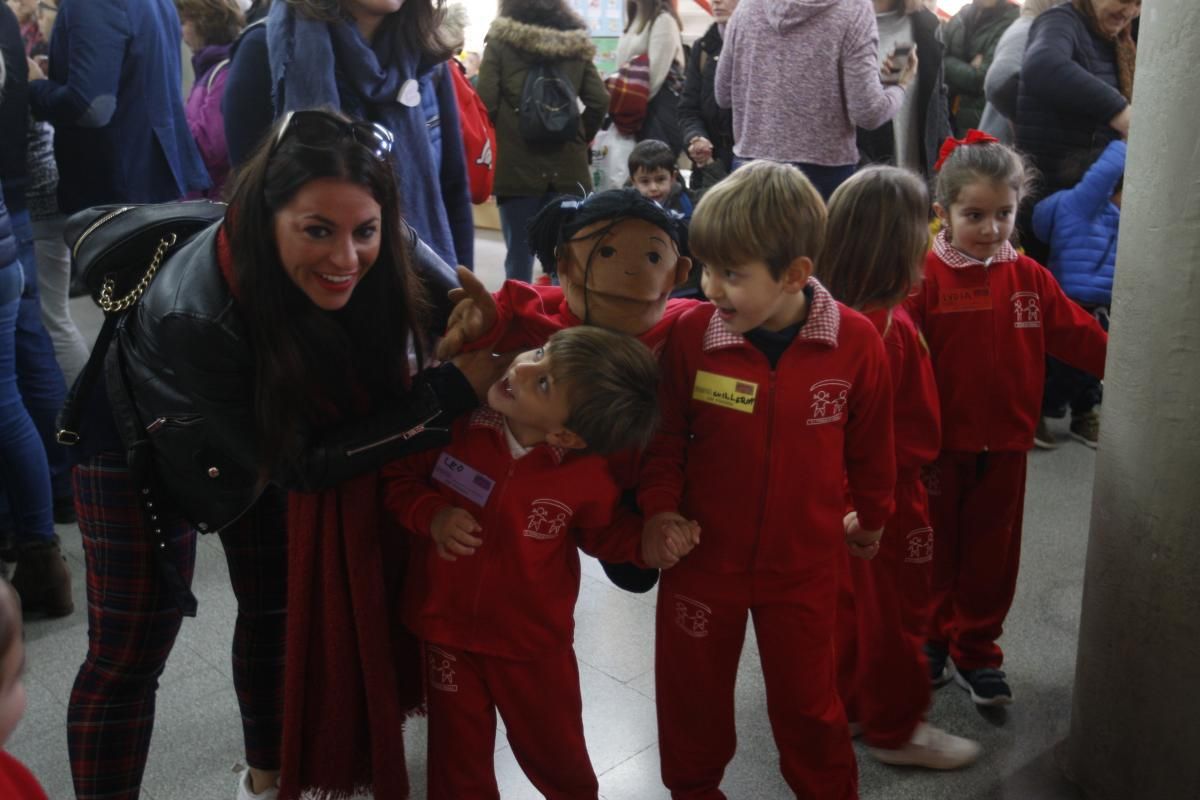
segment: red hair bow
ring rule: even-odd
[[[934,172],[939,172],[944,163],[954,150],[961,146],[992,143],[999,143],[998,139],[982,131],[970,128],[962,139],[956,139],[948,136],[940,148],[939,157],[934,166]]]

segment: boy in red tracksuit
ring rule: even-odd
[[[942,452],[927,478],[935,536],[932,617],[927,653],[935,686],[954,678],[980,706],[1011,703],[1013,694],[1000,667],[1004,658],[997,642],[1014,595],[1019,564],[1027,456],[1039,418],[1047,353],[1098,378],[1103,376],[1107,336],[1096,320],[1064,294],[1054,277],[1036,261],[1017,253],[1009,242],[1026,178],[1020,155],[985,134],[972,130],[963,141],[947,140],[938,168],[935,209],[944,224],[926,261],[924,284],[907,306],[926,337],[933,358],[942,412]]]
[[[639,495],[649,541],[682,518],[695,519],[703,533],[694,551],[663,576],[657,601],[656,692],[663,780],[674,798],[724,798],[718,786],[736,745],[733,697],[747,614],[753,616],[765,681],[769,714],[785,779],[798,797],[843,800],[857,796],[856,763],[837,687],[833,639],[841,558],[847,540],[857,555],[872,556],[891,510],[895,477],[890,376],[882,341],[869,320],[836,302],[810,274],[824,237],[825,208],[818,192],[796,167],[768,162],[751,162],[709,191],[696,209],[688,238],[704,265],[701,284],[711,304],[688,311],[676,324],[663,355],[663,423],[643,466]],[[844,488],[847,477],[859,522],[843,532]]]
[[[507,280],[486,308],[467,298],[458,302],[437,355],[448,360],[468,341],[470,349],[489,349],[495,353],[542,345],[554,332],[586,323],[635,336],[655,353],[660,352],[677,318],[698,304],[695,300],[671,299],[672,289],[686,281],[692,261],[679,253],[682,233],[678,218],[632,189],[601,192],[582,199],[566,196],[551,201],[534,219],[530,228],[530,246],[545,267],[555,269],[562,286],[535,286]],[[606,562],[602,566],[615,585],[632,592],[647,592],[657,582],[657,571]],[[636,484],[640,453],[626,451],[609,460],[619,488],[632,491]],[[474,281],[473,276],[460,270],[463,281]]]
[[[548,798],[595,800],[599,788],[584,743],[578,670],[573,649],[573,613],[581,579],[577,545],[591,553],[627,561],[638,561],[639,537],[607,534],[619,495],[601,453],[645,444],[657,421],[658,367],[650,351],[631,337],[583,326],[554,334],[545,348],[519,356],[502,379],[489,389],[488,406],[456,422],[452,443],[440,452],[421,453],[384,469],[387,510],[417,536],[406,585],[405,622],[424,642],[427,667],[429,799],[498,798],[493,760],[497,710],[503,718],[513,751],[531,781]]]

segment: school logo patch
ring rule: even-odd
[[[819,382],[810,387],[811,399],[809,406],[810,414],[807,424],[811,426],[837,422],[843,419],[845,413],[849,391],[851,387],[851,383],[838,379],[828,379]]]
[[[456,657],[434,646],[428,645],[426,649],[426,654],[429,671],[429,684],[431,688],[441,691],[454,693],[460,690],[455,681],[456,671]]]
[[[694,638],[706,638],[709,634],[709,625],[712,611],[710,607],[692,598],[676,594],[674,598],[674,613],[675,623],[685,634]]]
[[[1040,299],[1036,292],[1015,292],[1010,299],[1013,310],[1015,328],[1042,328],[1041,318]]]
[[[525,536],[533,539],[544,540],[554,539],[564,533],[573,515],[573,510],[568,506],[556,500],[550,499],[536,499],[528,516],[524,532]]]
[[[906,536],[906,542],[905,563],[920,564],[932,561],[934,544],[932,527],[924,527],[909,532]]]

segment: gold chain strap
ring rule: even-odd
[[[115,288],[115,282],[111,275],[106,277],[101,290],[98,304],[105,313],[115,313],[123,311],[131,307],[143,294],[159,268],[166,253],[177,241],[176,233],[171,233],[161,239],[146,272],[135,288],[118,301],[114,301],[112,296]]]

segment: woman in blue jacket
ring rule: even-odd
[[[445,63],[452,50],[437,33],[438,16],[433,0],[342,0],[338,2],[294,0],[273,3],[265,25],[250,26],[234,48],[223,106],[229,155],[235,170],[250,155],[275,118],[288,111],[333,106],[352,116],[385,125],[395,136],[397,177],[404,202],[403,217],[445,262],[473,267],[474,227],[457,101]]]
[[[67,214],[91,206],[113,203],[148,203],[169,201],[209,186],[208,174],[186,123],[181,88],[180,24],[173,0],[61,0],[51,40],[48,78],[32,60],[30,64],[30,104],[35,117],[51,122],[56,128],[55,152],[60,175],[58,194],[60,211]]]

